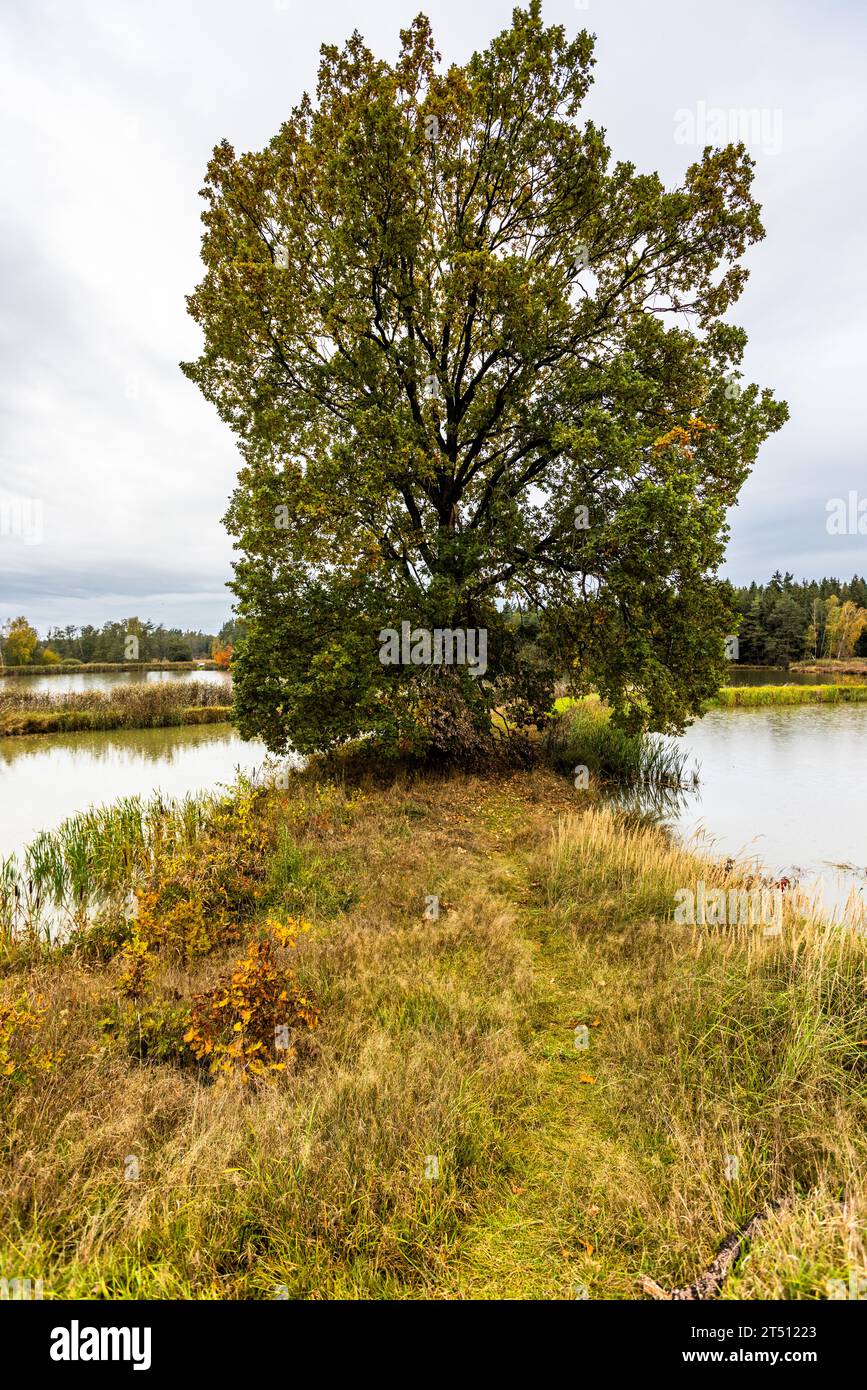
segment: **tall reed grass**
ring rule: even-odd
[[[867,701],[867,685],[771,685],[763,686],[723,687],[716,698],[710,702],[710,707],[727,708],[751,708],[775,705],[800,705],[816,703],[861,702]]]
[[[613,723],[605,706],[594,697],[576,703],[566,699],[558,700],[555,708],[557,716],[546,733],[545,750],[548,760],[560,771],[572,771],[579,766],[586,767],[590,775],[600,782],[657,788],[677,788],[694,785],[695,777],[687,773],[688,756],[673,744],[652,735],[626,732]]]
[[[57,694],[19,690],[0,685],[0,736],[82,729],[146,728],[191,723],[215,722],[227,718],[231,703],[231,690],[227,683],[198,681],[167,681],[129,684],[107,691],[76,691]]]
[[[20,860],[15,854],[0,860],[0,939],[8,942],[24,933],[37,933],[62,926],[64,921],[81,923],[88,912],[99,905],[126,895],[155,862],[155,857],[194,843],[221,800],[217,793],[205,793],[166,802],[160,795],[144,800],[138,797],[124,798],[108,806],[93,807],[69,818],[54,830],[40,832],[27,847]]]

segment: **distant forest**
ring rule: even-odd
[[[783,575],[777,570],[767,584],[735,588],[735,603],[742,616],[738,632],[740,664],[764,664],[782,666],[805,659],[867,657],[867,581],[856,575],[847,584],[834,578],[796,582],[790,573]]]
[[[237,623],[227,622],[216,635],[198,631],[169,628],[136,618],[117,622],[107,622],[100,628],[88,624],[81,627],[52,628],[47,635],[45,644],[63,659],[74,658],[85,663],[98,662],[114,663],[125,660],[127,638],[134,635],[138,640],[138,660],[145,662],[209,659],[217,646],[224,647],[235,639]]]
[[[97,626],[89,625],[51,628],[42,642],[35,628],[22,616],[0,624],[0,666],[49,666],[71,661],[83,663],[116,663],[133,660],[145,663],[163,661],[189,661],[214,658],[221,664],[228,664],[233,646],[242,630],[240,623],[230,620],[214,635],[199,631],[170,628],[134,617]]]
[[[835,578],[795,581],[792,574],[776,572],[767,583],[733,588],[735,605],[741,616],[738,631],[740,664],[783,666],[803,659],[867,657],[867,580],[856,575],[846,583]],[[144,662],[201,660],[230,651],[243,634],[243,624],[230,619],[216,635],[155,624],[136,618],[94,626],[51,628],[43,643],[23,617],[0,627],[0,659],[9,664],[49,664],[71,659],[86,663],[96,662],[115,663],[127,658],[127,639],[133,634],[138,640],[137,660]],[[504,610],[532,642],[539,627],[536,612],[506,603]]]
[[[119,622],[108,622],[98,628],[92,625],[51,629],[47,634],[46,645],[63,659],[74,658],[85,663],[98,662],[114,663],[125,660],[127,637],[136,636],[138,644],[138,659],[142,661],[182,661],[210,658],[213,639],[212,635],[197,631],[169,628],[138,619],[130,619]]]
[[[782,666],[807,659],[867,657],[867,582],[856,575],[847,583],[834,578],[796,582],[792,574],[776,571],[768,583],[734,588],[734,602],[741,616],[738,628],[739,664]],[[534,611],[506,604],[506,611],[532,642],[538,630],[538,616]]]

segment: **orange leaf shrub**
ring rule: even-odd
[[[158,855],[148,883],[137,892],[138,910],[136,937],[145,944],[147,952],[156,952],[184,963],[210,952],[216,947],[239,940],[242,922],[251,915],[266,871],[266,852],[271,832],[257,808],[262,791],[251,791],[232,798],[216,809],[209,825],[193,845],[174,847],[171,853]],[[134,954],[132,944],[126,956]]]
[[[40,1046],[40,1036],[48,1006],[40,996],[32,1004],[25,994],[14,1001],[0,1000],[0,1079],[9,1078],[18,1081],[28,1080],[38,1073],[49,1071],[63,1056],[61,1051],[54,1052]]]
[[[298,932],[308,929],[308,924],[290,919],[288,923],[269,922],[265,934],[250,943],[246,955],[234,964],[215,987],[193,998],[189,1028],[183,1038],[198,1060],[207,1063],[211,1073],[235,1074],[245,1081],[284,1070],[297,1051],[289,1036],[317,1028],[320,1013],[312,999],[299,988],[293,968],[281,960],[282,953],[295,946]]]

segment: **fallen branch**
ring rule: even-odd
[[[667,1291],[646,1275],[640,1276],[639,1283],[643,1291],[655,1300],[676,1301],[710,1300],[718,1296],[729,1273],[748,1243],[771,1215],[785,1205],[785,1198],[771,1203],[761,1212],[752,1217],[749,1222],[724,1240],[714,1261],[692,1284],[684,1288]]]

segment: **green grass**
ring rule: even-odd
[[[716,698],[708,704],[710,708],[752,708],[773,705],[798,705],[818,703],[859,702],[867,701],[867,685],[769,685],[763,686],[723,687]]]
[[[311,922],[297,949],[297,976],[323,1011],[313,1048],[297,1066],[256,1087],[207,1080],[171,1059],[185,1005],[241,954],[236,943],[183,966],[158,958],[140,1010],[140,1034],[167,1047],[130,1048],[116,1029],[120,963],[60,948],[5,954],[0,1000],[44,1000],[44,1043],[65,1053],[50,1074],[0,1080],[9,1143],[0,1148],[0,1267],[6,1277],[43,1277],[46,1297],[272,1298],[279,1284],[295,1299],[554,1298],[641,1298],[643,1274],[668,1287],[687,1283],[709,1264],[722,1239],[772,1199],[787,1199],[730,1276],[724,1297],[824,1299],[830,1279],[864,1278],[867,1152],[867,937],[819,922],[787,899],[783,934],[674,926],[673,891],[702,877],[710,886],[738,882],[737,872],[691,856],[658,830],[625,819],[548,770],[502,777],[424,776],[351,786],[310,773],[293,775],[288,789],[239,800],[238,836],[261,827],[261,872],[251,881],[247,931],[285,908]],[[114,843],[137,863],[197,841],[210,811],[191,803],[185,813],[127,803],[93,821],[79,821],[31,859],[43,883],[124,882],[127,868]],[[221,863],[201,854],[201,887],[211,892]],[[141,1159],[141,1181],[124,1182],[125,1157]],[[587,1024],[590,1048],[576,1049],[575,1028]],[[738,1180],[726,1177],[726,1155],[740,1159]],[[429,894],[440,899],[436,918],[423,913]]]
[[[612,722],[608,712],[598,699],[591,697],[581,701],[561,698],[554,703],[556,717],[546,732],[544,743],[546,756],[553,766],[564,772],[574,772],[577,767],[586,767],[590,776],[603,785],[613,783],[648,788],[680,788],[689,780],[686,771],[688,757],[673,745],[651,735],[625,732]]]

